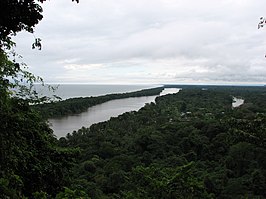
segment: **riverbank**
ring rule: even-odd
[[[255,198],[265,198],[266,160],[265,152],[266,90],[254,88],[241,88],[231,89],[227,88],[211,89],[193,89],[183,89],[177,94],[164,96],[156,98],[156,103],[149,104],[138,111],[126,113],[107,121],[96,124],[88,128],[82,128],[58,140],[61,145],[70,148],[78,148],[81,154],[72,172],[71,188],[84,191],[91,198],[193,198]],[[244,105],[232,110],[232,96],[242,96],[246,100]]]
[[[143,107],[148,104],[155,102],[156,97],[169,94],[177,93],[180,90],[175,88],[176,89],[164,89],[160,94],[151,96],[133,97],[118,99],[111,100],[94,106],[90,107],[85,111],[81,113],[77,114],[54,118],[49,119],[50,126],[53,130],[55,135],[59,138],[67,135],[67,133],[71,133],[83,127],[89,127],[93,124],[101,122],[106,121],[113,117],[116,117],[124,113],[133,111],[137,111]]]
[[[38,111],[46,118],[53,118],[65,116],[73,114],[77,114],[81,113],[85,111],[90,107],[112,100],[119,99],[123,99],[133,97],[154,96],[158,95],[163,91],[164,87],[156,87],[158,88],[144,89],[139,91],[122,93],[120,94],[109,94],[101,96],[95,97],[86,97],[72,98],[60,101],[52,102],[50,103],[40,104],[33,107]]]
[[[166,94],[177,93],[176,89],[187,89],[195,91],[200,89],[208,93],[211,91],[218,91],[218,93],[225,92],[228,94],[228,103],[232,103],[230,96],[252,96],[251,93],[263,90],[261,87],[236,87],[226,86],[222,87],[212,86],[190,86],[174,85],[168,86],[167,86],[157,88],[140,90],[141,91],[107,95],[96,97],[74,98],[57,102],[37,106],[37,109],[41,107],[42,115],[49,119],[55,134],[58,138],[63,137],[68,133],[71,133],[75,130],[79,129],[83,126],[88,127],[93,124],[100,122],[109,120],[111,117],[115,117],[126,112],[137,111],[147,103],[153,102],[157,96]],[[191,110],[187,110],[187,112],[191,112]],[[144,96],[150,96],[145,98]]]

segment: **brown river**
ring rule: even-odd
[[[158,96],[148,96],[146,97],[138,97],[121,99],[113,100],[88,108],[87,111],[79,114],[71,115],[59,118],[49,119],[50,126],[53,130],[57,138],[63,137],[67,135],[67,133],[71,133],[75,130],[77,130],[84,126],[84,127],[88,127],[95,123],[106,121],[112,117],[116,117],[126,112],[136,111],[143,107],[147,103],[155,102],[155,98]],[[179,92],[180,89],[176,88],[165,88],[160,95],[160,96]]]

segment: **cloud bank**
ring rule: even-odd
[[[266,60],[264,56],[266,52],[266,29],[257,29],[259,18],[265,14],[266,1],[262,0],[223,0],[219,1],[203,0],[196,1],[188,0],[184,1],[178,0],[124,0],[84,0],[77,4],[64,0],[48,1],[44,5],[44,19],[36,28],[35,36],[42,38],[43,50],[39,52],[30,49],[33,39],[32,35],[24,33],[18,34],[16,39],[18,52],[24,56],[24,60],[35,74],[42,76],[47,82],[68,83],[117,83],[121,84],[140,83],[178,83],[259,84],[266,84]]]

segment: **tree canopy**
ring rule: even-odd
[[[43,10],[40,4],[47,0],[1,0],[0,5],[0,45],[1,49],[3,44],[4,45],[10,42],[10,36],[15,34],[20,31],[24,30],[29,32],[32,33],[34,32],[34,28],[44,16],[42,14]],[[79,0],[71,0],[74,1],[79,2]]]
[[[15,44],[12,40],[12,36],[14,36],[20,31],[34,32],[34,28],[43,17],[41,4],[45,0],[1,0],[0,3],[0,198],[19,198],[30,197],[41,198],[41,195],[51,195],[55,196],[58,192],[63,191],[63,186],[67,185],[64,180],[73,158],[77,155],[78,150],[66,149],[58,146],[57,141],[47,123],[37,112],[33,110],[30,104],[45,100],[38,97],[36,91],[32,90],[33,83],[37,81],[42,81],[42,79],[27,71],[27,65],[17,62],[18,56],[14,49]],[[36,39],[33,44],[33,47],[41,47],[40,43],[40,39]]]
[[[17,56],[13,49],[14,44],[10,37],[23,30],[33,33],[35,27],[43,17],[41,4],[46,0],[0,0],[0,198],[6,199],[31,198],[119,198],[226,198],[266,198],[266,125],[266,92],[265,87],[236,87],[208,87],[202,88],[184,86],[180,93],[156,98],[156,103],[148,104],[137,112],[126,113],[116,118],[112,118],[108,121],[93,125],[89,128],[84,127],[57,141],[47,123],[30,104],[42,101],[35,92],[31,90],[31,86],[35,81],[42,80],[25,70],[26,66],[16,61]],[[93,99],[74,99],[62,102],[63,106],[73,107],[73,112],[78,112],[98,101],[102,102],[118,95],[114,95]],[[245,104],[236,109],[231,109],[232,96],[240,96],[245,98]],[[41,47],[38,40],[34,42],[33,47]],[[50,104],[44,104],[43,110],[49,109]],[[58,111],[62,111],[62,106],[58,103]],[[135,92],[133,96],[139,96],[140,92]]]

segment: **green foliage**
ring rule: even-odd
[[[198,198],[266,198],[266,125],[266,92],[265,87],[226,87],[200,86],[177,86],[184,88],[180,93],[156,98],[156,103],[148,104],[139,111],[127,113],[108,121],[93,125],[89,128],[83,128],[59,140],[54,137],[52,131],[35,109],[41,110],[47,116],[58,116],[81,112],[94,105],[113,99],[154,95],[160,93],[163,88],[159,88],[130,93],[108,95],[97,97],[71,99],[38,106],[34,108],[29,104],[43,102],[47,99],[39,98],[37,94],[32,88],[34,82],[43,80],[26,71],[25,64],[15,62],[17,55],[12,49],[15,45],[11,40],[11,36],[22,30],[33,32],[35,25],[42,19],[40,1],[30,0],[26,1],[4,0],[0,3],[0,145],[0,198],[6,199],[11,198],[55,198],[59,199],[68,198]],[[233,96],[245,99],[245,104],[233,110],[231,106]],[[32,47],[41,48],[40,39],[36,39]]]
[[[156,103],[148,104],[137,112],[126,113],[108,121],[93,125],[89,128],[83,128],[69,135],[61,142],[62,146],[81,147],[81,157],[73,172],[73,183],[70,187],[74,190],[78,188],[84,191],[92,198],[265,198],[265,179],[266,175],[265,118],[265,88],[244,88],[220,87],[215,89],[210,87],[206,90],[187,87],[177,94],[164,96],[156,98]],[[232,96],[244,96],[246,103],[252,103],[248,108],[252,113],[250,117],[243,116],[239,118],[239,113],[248,107],[244,106],[232,109]],[[257,106],[259,103],[261,107],[258,113],[256,109],[250,109],[251,106]]]
[[[63,186],[67,185],[68,172],[78,151],[70,148],[66,149],[59,147],[57,141],[54,136],[46,121],[42,119],[38,113],[31,108],[30,104],[44,102],[47,98],[39,98],[38,94],[33,88],[34,83],[38,82],[42,83],[42,79],[28,72],[25,64],[16,62],[18,56],[12,48],[16,45],[10,38],[20,31],[24,30],[32,33],[36,24],[42,19],[42,8],[38,2],[43,2],[43,0],[38,1],[30,0],[25,1],[9,0],[2,0],[0,3],[0,198],[24,198],[28,197],[43,198],[49,198],[62,190]],[[40,43],[40,39],[36,39],[32,47],[41,47]]]
[[[10,39],[9,35],[11,34],[15,34],[21,30],[25,30],[32,33],[33,32],[33,28],[42,18],[42,9],[40,5],[34,0],[26,1],[6,0],[2,0],[0,6],[1,10],[0,19],[1,17],[0,26],[1,31],[0,42],[1,40],[0,45],[1,49],[5,41],[6,42],[10,41]],[[32,17],[27,17],[30,16]]]
[[[49,196],[46,192],[40,191],[42,192],[37,192],[33,193],[33,195],[34,199],[48,199],[49,197]]]
[[[207,193],[205,189],[202,181],[194,176],[192,172],[194,164],[192,162],[188,164],[180,167],[172,168],[161,167],[156,165],[152,165],[149,167],[145,167],[139,166],[133,169],[132,173],[132,177],[130,179],[130,183],[129,191],[123,193],[127,199],[128,194],[130,197],[134,196],[144,198],[198,198],[211,198],[211,196]]]
[[[25,1],[11,0],[1,0],[0,5],[0,30],[1,34],[0,35],[0,48],[2,49],[3,46],[9,46],[12,41],[11,40],[11,36],[23,30],[32,33],[34,32],[34,28],[39,22],[43,18],[42,13],[42,8],[40,3],[42,3],[47,0],[29,0]],[[33,47],[41,47],[39,39],[36,39],[35,43],[34,41]],[[71,0],[74,1],[79,2],[79,0]]]
[[[90,199],[84,191],[76,190],[72,190],[68,188],[65,187],[64,192],[60,192],[60,193],[56,195],[55,199],[82,199],[80,198],[85,199]]]
[[[1,142],[1,152],[0,163],[1,177],[5,183],[3,185],[4,189],[11,190],[16,190],[18,196],[22,194],[28,196],[37,191],[44,191],[50,194],[53,194],[59,191],[65,183],[63,177],[66,173],[68,168],[70,168],[72,160],[76,155],[77,153],[71,149],[65,150],[61,149],[57,146],[57,142],[48,126],[46,122],[41,119],[38,114],[31,109],[27,102],[21,99],[17,99],[9,98],[9,105],[4,112],[0,112],[1,130],[0,138]],[[50,177],[52,174],[53,178]]]

